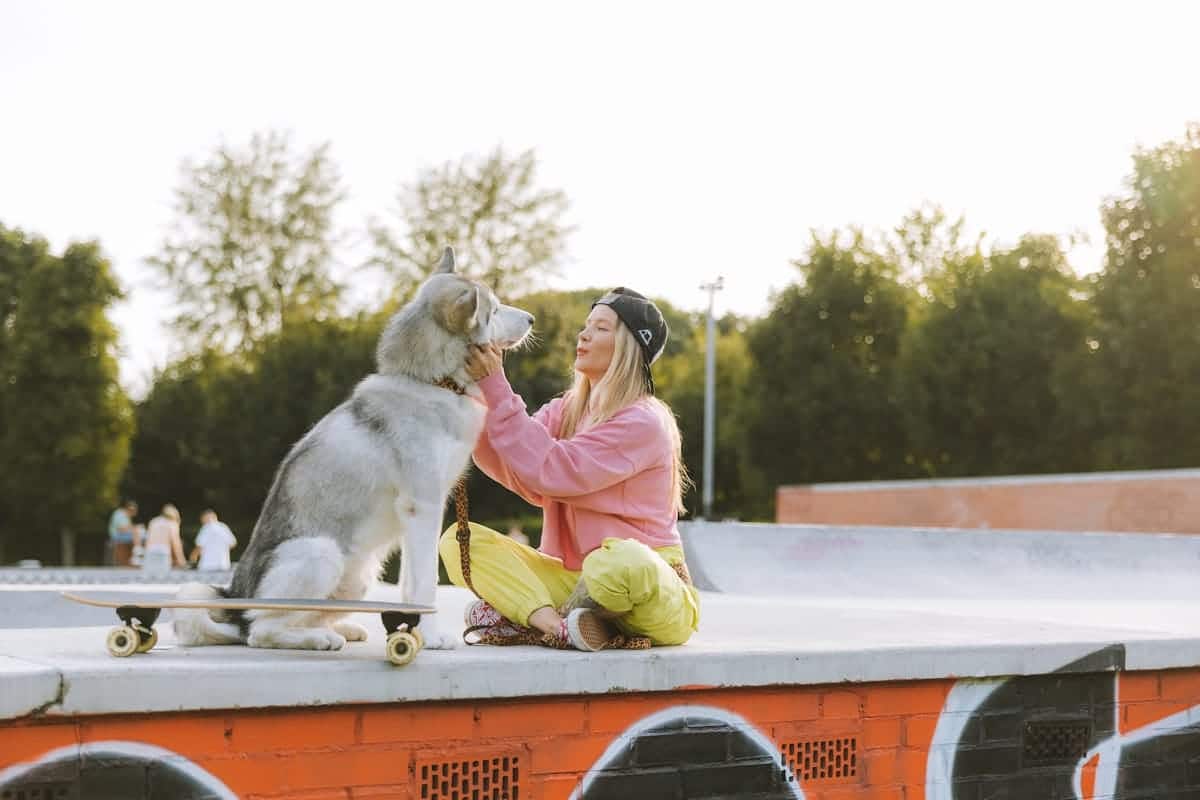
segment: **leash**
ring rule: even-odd
[[[463,475],[454,486],[453,492],[456,516],[456,539],[459,545],[461,574],[468,588],[479,598],[479,594],[472,583],[470,565],[470,542],[469,509],[465,475]],[[466,392],[465,388],[448,377],[443,377],[434,382],[436,386],[449,390],[460,396],[464,396]]]
[[[466,484],[466,477],[462,476],[454,488],[454,497],[456,516],[456,538],[458,542],[460,551],[460,568],[464,581],[469,589],[479,598],[479,594],[472,583],[470,565],[470,540],[471,534],[469,526],[468,503]]]

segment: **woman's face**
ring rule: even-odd
[[[591,311],[583,328],[577,338],[577,347],[574,369],[586,375],[594,386],[602,378],[609,366],[614,352],[616,332],[619,320],[615,312],[607,305],[596,305]]]

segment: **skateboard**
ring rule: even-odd
[[[435,612],[435,607],[412,604],[364,601],[260,598],[233,598],[204,601],[174,599],[170,596],[127,594],[117,597],[88,595],[62,591],[62,596],[77,603],[114,609],[123,624],[110,630],[107,639],[107,649],[114,657],[126,657],[151,650],[158,641],[157,631],[153,627],[161,610],[177,608],[243,610],[254,609],[343,613],[379,613],[387,634],[385,651],[388,661],[400,667],[411,662],[424,644],[418,626],[420,615]]]

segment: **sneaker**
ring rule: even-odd
[[[541,634],[531,629],[509,621],[487,602],[480,599],[468,605],[464,612],[464,622],[466,627],[463,633],[463,639],[468,645],[479,644],[505,645],[536,644]]]
[[[593,610],[586,608],[576,608],[569,613],[563,624],[568,641],[575,649],[583,651],[598,651],[610,646],[616,636],[616,632],[611,625]]]
[[[490,627],[507,621],[497,610],[484,600],[478,599],[468,605],[464,611],[464,622],[467,627]]]

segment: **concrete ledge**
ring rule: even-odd
[[[1006,529],[1053,531],[1115,531],[1200,533],[1200,470],[1176,470],[906,481],[888,481],[777,487],[776,518],[777,522],[843,525],[934,526],[945,528]]]
[[[1073,624],[881,608],[834,608],[812,600],[704,595],[705,628],[686,646],[637,652],[575,653],[531,647],[507,648],[479,647],[423,652],[409,667],[395,668],[383,661],[383,630],[376,616],[359,615],[372,634],[371,641],[349,645],[343,652],[264,651],[243,647],[175,648],[169,624],[160,626],[160,644],[152,653],[119,660],[104,650],[105,627],[0,631],[0,651],[21,653],[0,676],[6,682],[2,718],[179,711],[257,707],[302,706],[667,691],[691,688],[741,687],[1046,674],[1112,645],[1123,647],[1126,669],[1184,667],[1200,663],[1200,639],[1147,625],[1136,628],[1107,625],[1084,614]],[[439,602],[447,624],[455,624],[470,596],[460,589],[443,588]]]
[[[10,719],[31,715],[56,705],[61,701],[62,674],[59,668],[48,664],[35,663],[0,655],[0,719]],[[14,652],[4,646],[6,652]]]

